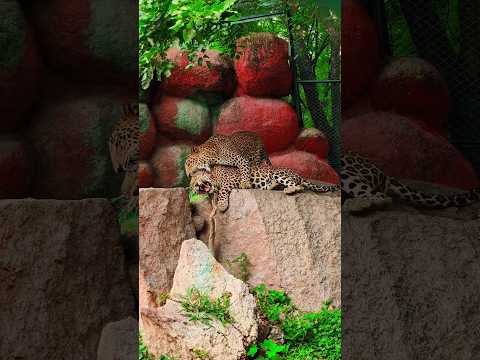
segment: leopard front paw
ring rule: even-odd
[[[239,185],[239,188],[242,189],[251,189],[252,187],[252,185],[250,181],[241,181]]]
[[[367,198],[352,198],[346,200],[343,206],[343,210],[349,212],[354,213],[358,213],[366,211],[372,208],[372,201]]]
[[[303,186],[299,185],[295,185],[293,186],[289,186],[285,188],[283,190],[285,194],[294,194],[298,192],[300,192],[304,190]]]

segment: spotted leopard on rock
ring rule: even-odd
[[[112,164],[115,172],[121,171],[125,171],[125,176],[121,188],[121,192],[129,201],[128,208],[137,207],[138,182],[137,179],[137,173],[139,158],[139,135],[140,137],[138,104],[124,104],[123,109],[122,116],[114,128],[109,139],[109,148]]]
[[[241,131],[228,135],[214,135],[201,145],[193,147],[191,153],[187,158],[185,164],[185,169],[187,176],[193,176],[195,172],[204,170],[210,172],[213,166],[220,165],[235,167],[240,171],[240,179],[239,188],[251,188],[252,185],[250,181],[251,167],[259,165],[263,162],[271,166],[271,163],[261,140],[255,132]]]
[[[273,190],[281,187],[286,194],[293,194],[304,190],[308,190],[321,193],[326,192],[332,192],[340,189],[339,185],[327,185],[315,184],[301,177],[291,169],[283,168],[274,168],[266,164],[262,164],[257,166],[253,166],[250,175],[250,181],[254,189]],[[229,205],[229,198],[230,194],[233,189],[239,189],[241,178],[241,174],[238,168],[229,166],[216,165],[209,171],[203,170],[195,172],[192,176],[190,184],[190,188],[195,192],[199,194],[218,194],[218,209],[223,212],[226,211]]]
[[[373,208],[380,208],[384,207],[392,202],[392,197],[396,197],[413,205],[428,208],[442,208],[467,206],[475,202],[480,201],[480,189],[476,188],[464,193],[451,195],[429,194],[414,189],[404,184],[396,178],[388,176],[377,166],[365,157],[353,152],[349,152],[342,157],[341,164],[342,168],[341,173],[341,178],[342,200],[349,199],[347,209],[354,212],[358,212]]]

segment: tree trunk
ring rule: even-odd
[[[325,114],[323,105],[320,100],[320,95],[318,89],[319,84],[314,84],[302,83],[308,108],[311,114],[314,126],[322,131],[327,124],[328,127],[327,119]],[[297,57],[298,55],[296,62],[301,80],[316,80],[314,64],[305,52],[305,46],[302,39],[296,39],[294,45],[296,49]]]

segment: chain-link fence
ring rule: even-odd
[[[301,126],[305,128],[314,127],[322,131],[327,138],[330,146],[328,161],[336,171],[340,171],[340,159],[342,154],[340,132],[340,109],[341,105],[340,90],[340,61],[339,8],[340,0],[337,5],[337,14],[328,14],[324,30],[316,33],[318,43],[312,43],[310,39],[305,39],[293,28],[291,10],[282,2],[271,2],[267,8],[261,6],[262,2],[243,0],[240,5],[242,9],[248,8],[248,13],[242,13],[241,18],[233,23],[236,27],[239,36],[252,32],[271,32],[289,41],[290,63],[292,68],[294,81],[291,95],[284,99],[289,101],[296,110]],[[332,15],[336,19],[337,28],[332,24]],[[328,10],[330,5],[318,3]],[[246,4],[250,4],[249,8]]]
[[[451,0],[430,0],[426,1],[408,0],[376,0],[384,8],[375,14],[377,18],[384,16],[387,45],[393,56],[409,56],[413,55],[421,57],[433,64],[443,75],[448,84],[450,94],[452,102],[452,108],[448,121],[448,129],[450,142],[455,145],[473,165],[480,176],[480,42],[478,38],[480,34],[480,8],[475,1]]]

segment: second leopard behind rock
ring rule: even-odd
[[[254,189],[272,190],[281,187],[285,193],[292,194],[304,190],[308,190],[316,192],[323,192],[336,191],[340,189],[339,185],[328,185],[316,184],[304,179],[292,170],[284,168],[274,168],[268,165],[263,165],[253,166],[250,176],[250,181]],[[229,203],[229,198],[230,194],[233,189],[238,189],[241,179],[240,170],[234,167],[217,165],[209,172],[204,170],[195,172],[192,176],[190,186],[193,191],[200,194],[218,194],[218,209],[223,212],[227,210]]]
[[[252,166],[259,165],[264,162],[271,166],[271,164],[262,142],[258,135],[252,132],[242,131],[227,135],[215,135],[202,144],[198,146],[193,147],[191,153],[187,158],[185,164],[186,176],[192,176],[196,171],[203,170],[210,172],[212,167],[216,165],[226,165],[239,168],[240,174],[240,179],[239,188],[251,188],[250,175]]]

